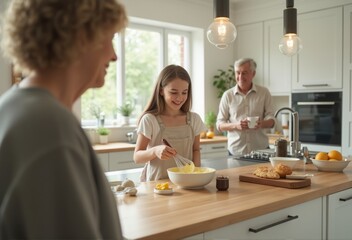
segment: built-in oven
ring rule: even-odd
[[[342,92],[316,92],[314,93],[292,93],[292,108],[299,113],[299,141],[303,143],[327,145],[341,146],[341,137],[342,115]]]

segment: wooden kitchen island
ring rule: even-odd
[[[159,195],[152,192],[156,182],[139,183],[138,188],[138,193],[136,197],[120,194],[115,194],[125,239],[180,239],[196,235],[201,239],[207,232],[236,224],[281,210],[300,205],[314,200],[323,206],[317,206],[318,215],[314,216],[313,209],[316,203],[313,204],[313,208],[306,210],[314,218],[309,221],[307,231],[313,231],[315,227],[318,235],[318,239],[325,239],[326,233],[326,224],[327,196],[348,189],[352,188],[352,163],[342,173],[326,172],[320,172],[311,164],[301,164],[294,169],[294,173],[311,173],[315,174],[311,179],[311,186],[297,189],[290,189],[243,182],[239,182],[239,175],[252,172],[260,164],[230,169],[218,170],[215,176],[228,176],[230,180],[230,187],[228,191],[218,192],[216,188],[216,178],[202,190],[185,190],[172,185],[175,192],[171,195]],[[269,163],[264,163],[259,166],[270,165]],[[301,215],[298,221],[304,221]],[[304,229],[295,229],[295,231],[304,231]],[[351,221],[345,223],[347,228]],[[157,182],[165,182],[165,179]],[[205,237],[203,239],[215,239]]]

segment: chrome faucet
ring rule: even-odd
[[[293,135],[292,140],[290,143],[290,154],[295,157],[300,157],[301,155],[301,144],[299,141],[299,117],[298,112],[297,112],[292,109],[288,107],[283,107],[276,111],[275,115],[275,119],[279,113],[280,112],[284,110],[287,110],[291,112],[293,117]]]

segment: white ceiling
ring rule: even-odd
[[[286,0],[229,0],[230,2],[230,8],[233,10],[239,9],[244,7],[247,8],[260,8],[264,6],[277,5],[281,5],[284,7],[286,4]],[[187,1],[191,1],[196,2],[199,4],[206,4],[212,6],[214,0],[184,0]],[[296,0],[299,1],[303,1],[301,0]]]

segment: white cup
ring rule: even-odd
[[[252,129],[253,127],[254,129],[256,125],[258,120],[259,120],[259,116],[255,116],[253,117],[247,117],[248,125],[248,127]]]

